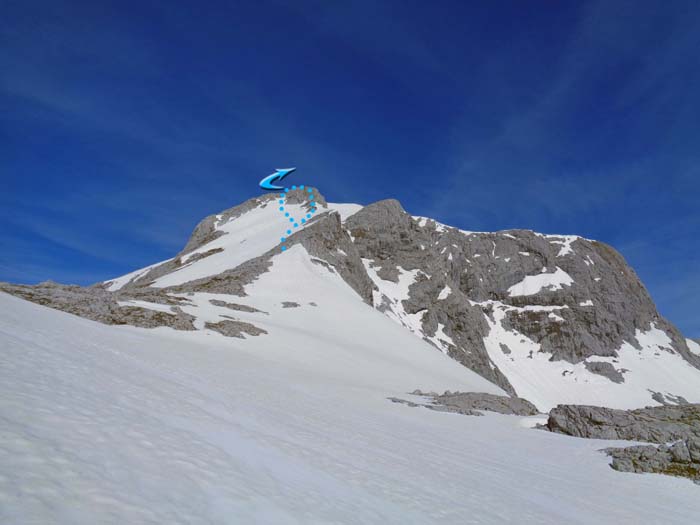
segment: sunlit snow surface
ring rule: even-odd
[[[392,404],[386,395],[404,396],[409,388],[479,390],[488,385],[439,352],[425,350],[424,343],[359,301],[343,300],[326,305],[323,292],[315,295],[317,320],[312,322],[305,308],[277,310],[276,303],[283,296],[299,297],[301,290],[288,272],[300,270],[290,257],[290,266],[278,261],[259,291],[277,289],[259,301],[272,313],[264,325],[271,334],[243,341],[210,334],[105,326],[0,294],[0,417],[0,523],[222,523],[692,523],[700,512],[699,488],[686,480],[650,475],[621,474],[608,468],[608,458],[595,451],[609,443],[569,438],[527,428],[533,419],[505,416],[467,417]],[[324,278],[325,287],[345,285]]]

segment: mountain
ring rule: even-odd
[[[700,344],[686,338],[659,314],[643,284],[617,251],[608,245],[573,235],[547,235],[526,230],[511,230],[492,233],[464,231],[427,218],[410,216],[395,199],[364,206],[329,203],[315,190],[315,205],[309,204],[307,190],[297,189],[286,194],[285,207],[292,217],[310,217],[290,234],[275,193],[258,197],[200,221],[184,249],[173,258],[91,287],[67,286],[49,282],[34,286],[0,284],[1,291],[107,324],[171,328],[260,341],[271,346],[279,326],[303,318],[322,328],[333,327],[333,334],[346,334],[349,342],[359,346],[376,337],[365,318],[383,314],[426,343],[421,346],[426,353],[439,351],[486,379],[497,391],[525,398],[544,412],[561,403],[597,405],[623,409],[653,405],[700,401]],[[411,389],[426,387],[418,381]],[[279,249],[282,236],[286,251]]]
[[[554,523],[694,523],[700,510],[697,486],[687,479],[625,472],[665,473],[697,480],[698,420],[698,388],[700,344],[685,339],[659,315],[639,279],[610,246],[577,237],[544,235],[522,230],[493,233],[466,232],[407,214],[395,200],[365,206],[327,203],[316,191],[314,207],[302,193],[293,191],[283,206],[292,216],[309,218],[289,234],[276,195],[263,196],[202,220],[182,252],[171,259],[88,288],[47,282],[34,286],[0,284],[0,328],[0,523]],[[537,413],[568,400],[618,407],[672,404],[632,412],[561,404],[547,417]],[[616,438],[648,442],[633,446]]]

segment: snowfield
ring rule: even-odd
[[[106,326],[0,294],[0,523],[66,523],[276,523],[695,523],[700,511],[698,487],[687,480],[653,475],[622,474],[609,468],[607,458],[597,450],[612,443],[571,438],[528,428],[537,418],[492,415],[469,417],[391,403],[386,396],[409,397],[410,390],[467,390],[500,393],[499,389],[456,363],[385,316],[363,304],[342,280],[292,249],[286,259],[276,258],[272,270],[255,282],[249,303],[269,313],[245,314],[269,334],[240,341],[212,333]],[[302,303],[299,308],[281,308],[280,301],[292,298]]]

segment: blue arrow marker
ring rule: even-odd
[[[276,169],[276,172],[264,178],[260,181],[259,185],[262,189],[269,190],[279,190],[284,187],[271,184],[276,181],[280,181],[290,173],[294,171],[297,168],[289,168],[287,169]]]

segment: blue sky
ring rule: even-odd
[[[388,197],[398,198],[408,211],[470,230],[526,228],[549,233],[574,233],[613,244],[636,269],[662,311],[688,335],[700,338],[700,3],[694,1],[506,2],[338,2],[316,1],[194,2],[14,1],[4,2],[0,26],[0,280],[33,283],[44,280],[90,284],[169,257],[181,249],[198,219],[258,194],[257,182],[277,167],[298,166],[295,180],[316,186],[332,201],[368,203]]]

